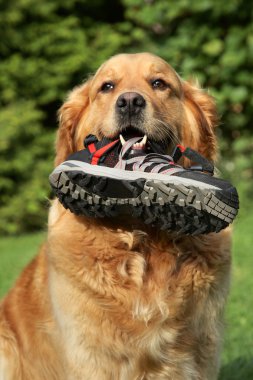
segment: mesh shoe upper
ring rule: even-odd
[[[119,140],[111,140],[104,137],[101,141],[96,140],[95,136],[89,135],[85,142],[86,149],[74,153],[69,156],[67,160],[76,160],[96,165],[111,167],[130,171],[135,170],[149,172],[165,173],[168,170],[176,169],[177,170],[183,170],[180,166],[175,164],[172,157],[168,155],[159,153],[160,147],[157,143],[153,144],[148,142],[143,149],[135,149],[135,145],[143,138],[139,137],[130,138],[123,146]],[[163,152],[163,147],[160,148]]]
[[[88,163],[92,165],[98,165],[130,171],[148,172],[166,174],[185,178],[219,187],[225,189],[231,186],[228,181],[212,177],[214,167],[212,163],[195,151],[189,148],[184,148],[181,146],[177,146],[172,155],[163,154],[164,150],[163,146],[160,147],[158,143],[147,142],[143,149],[136,149],[135,146],[143,137],[133,137],[126,141],[123,146],[119,139],[115,140],[104,138],[99,141],[94,135],[89,135],[84,142],[86,149],[74,153],[69,156],[67,160],[76,160]],[[186,169],[176,163],[182,155],[201,165],[196,169]],[[207,175],[206,173],[212,174]]]

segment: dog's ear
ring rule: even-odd
[[[70,154],[76,150],[75,132],[79,122],[84,112],[87,108],[89,104],[89,96],[90,80],[84,84],[73,89],[69,95],[65,103],[63,104],[58,113],[59,123],[59,127],[56,140],[56,153],[55,164],[56,166],[63,162],[67,157]]]
[[[214,129],[218,123],[218,119],[216,107],[213,97],[199,87],[188,82],[183,82],[184,96],[184,105],[186,116],[186,121],[187,125],[183,128],[183,132],[182,141],[184,146],[188,146],[196,150],[204,156],[213,161],[215,160],[217,151],[217,144]]]

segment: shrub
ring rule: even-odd
[[[53,0],[12,0],[2,1],[0,19],[0,95],[0,171],[1,175],[0,186],[0,233],[16,233],[40,228],[45,225],[47,198],[50,194],[47,178],[52,168],[54,135],[57,126],[56,113],[66,94],[72,87],[82,81],[112,54],[123,52],[150,51],[163,57],[185,78],[195,78],[216,97],[222,121],[219,131],[220,135],[223,173],[239,185],[243,197],[252,194],[253,140],[251,129],[253,110],[251,62],[253,57],[253,33],[251,19],[251,4],[245,0],[233,0],[224,3],[218,0],[179,0],[175,2],[171,0],[106,0]]]

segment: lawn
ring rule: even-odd
[[[226,319],[227,324],[225,338],[223,354],[223,365],[220,378],[222,380],[253,380],[253,217],[252,206],[250,209],[242,211],[236,219],[234,227],[233,252],[233,260],[232,287],[227,308]]]
[[[234,226],[233,257],[233,264],[232,287],[226,315],[226,322],[227,322],[222,362],[222,368],[219,380],[249,380],[253,379],[253,279],[252,271],[253,267],[253,257],[252,253],[253,241],[253,213],[247,213],[244,211],[239,214]],[[39,245],[45,236],[44,232],[31,235],[26,235],[13,238],[9,237],[0,239],[0,296],[6,293],[23,267],[34,256]]]
[[[24,235],[16,237],[1,237],[0,240],[0,297],[2,297],[13,284],[16,279],[21,271],[30,260],[34,257],[39,246],[42,242],[45,235],[44,233],[38,233],[30,235]]]

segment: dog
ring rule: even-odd
[[[0,380],[9,380],[212,380],[217,379],[220,363],[224,308],[229,290],[231,233],[229,228],[217,233],[195,236],[176,236],[172,233],[157,230],[131,218],[94,219],[75,215],[64,209],[58,200],[53,200],[49,211],[48,236],[37,256],[22,273],[16,284],[2,302],[0,308]],[[92,132],[100,139],[104,137],[115,138],[122,129],[129,130],[136,128],[155,141],[166,141],[169,153],[176,142],[191,147],[214,162],[217,152],[217,143],[215,133],[217,118],[215,103],[212,97],[196,85],[183,80],[168,63],[156,56],[148,53],[122,54],[112,57],[99,68],[96,74],[71,92],[59,112],[59,127],[56,145],[56,166],[64,161],[69,154],[83,148],[84,137]],[[119,97],[128,92],[135,92],[146,101],[140,112],[119,117],[116,104]]]

